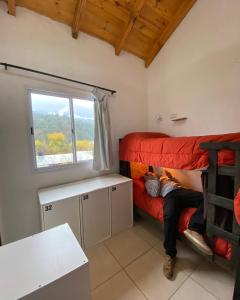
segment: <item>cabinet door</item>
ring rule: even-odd
[[[110,205],[108,188],[95,191],[82,196],[82,221],[83,233],[84,247],[86,248],[97,243],[102,241],[110,236]]]
[[[132,182],[126,182],[128,183],[124,183],[111,187],[110,190],[111,207],[112,231],[112,235],[117,233],[132,226],[133,224],[133,212],[132,189]]]
[[[43,213],[43,222],[44,228],[42,229],[46,230],[59,225],[66,223],[68,223],[73,232],[80,243],[81,243],[80,226],[80,222],[79,197],[71,197],[73,198],[69,198],[59,201],[55,202],[45,205],[42,207]]]

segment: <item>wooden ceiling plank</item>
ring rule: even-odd
[[[154,14],[156,14],[162,19],[164,20],[162,21],[169,22],[171,19],[171,15],[168,11],[168,13],[152,5],[151,4],[150,2],[146,2],[146,6],[149,6],[147,7],[156,13]]]
[[[77,39],[79,34],[81,21],[82,17],[86,4],[86,0],[78,0],[78,2],[76,8],[73,22],[72,27],[72,34],[73,38]]]
[[[99,38],[108,42],[112,45],[114,46],[116,43],[116,35],[120,36],[119,35],[120,33],[120,29],[118,33],[118,26],[113,26],[115,25],[109,22],[106,25],[106,20],[102,18],[96,18],[96,16],[95,11],[90,11],[89,8],[88,3],[84,14],[82,18],[81,25],[81,31],[87,33],[91,35]]]
[[[149,25],[147,22],[145,23],[140,20],[140,18],[138,18],[134,25],[134,29],[140,32],[141,34],[142,35],[150,39],[148,43],[149,43],[150,46],[156,38],[156,35],[157,37],[160,33],[160,30],[157,30],[157,29],[150,26]],[[131,33],[132,35],[133,33],[133,29]],[[126,40],[125,47],[127,42]],[[148,48],[149,50],[149,47]]]
[[[172,20],[168,25],[161,35],[160,35],[154,43],[152,49],[151,47],[150,53],[148,56],[145,61],[145,66],[148,67],[163,46],[167,40],[177,27],[187,14],[190,10],[197,0],[188,0],[183,3],[177,11]]]
[[[120,33],[122,30],[120,29],[124,26],[125,22],[122,20],[118,18],[117,18],[112,14],[104,9],[99,8],[98,6],[94,5],[88,1],[86,7],[86,9],[85,14],[86,12],[90,12],[98,19],[102,19],[102,21],[110,23],[115,26],[118,26]]]
[[[132,14],[130,15],[128,24],[127,25],[118,43],[115,48],[115,51],[116,55],[119,55],[125,44],[126,40],[133,28],[134,24],[139,16],[144,5],[146,0],[138,0],[136,3],[136,5]]]
[[[138,19],[139,22],[148,27],[153,31],[155,32],[159,32],[163,29],[160,26],[154,23],[149,20],[148,20],[144,17],[143,16],[139,16]]]
[[[17,6],[24,7],[37,13],[48,17],[54,20],[70,26],[71,28],[73,23],[74,14],[76,10],[77,0],[66,0],[68,1],[60,0],[27,0],[17,0],[16,2]],[[47,1],[47,6],[46,4]]]
[[[128,18],[129,13],[127,9],[123,7],[117,2],[117,5],[115,1],[107,0],[109,1],[92,0],[88,0],[88,5],[90,2],[93,6],[94,5],[107,13],[112,15],[114,18],[118,19],[122,22],[127,23],[129,16]]]
[[[15,16],[16,14],[16,0],[8,0],[8,13],[11,15]]]

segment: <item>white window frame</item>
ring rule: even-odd
[[[77,161],[76,141],[75,126],[74,112],[73,105],[73,99],[82,99],[90,101],[94,101],[94,96],[89,92],[73,94],[69,93],[65,93],[49,91],[29,88],[27,89],[29,109],[30,121],[30,134],[32,153],[32,160],[33,168],[34,172],[43,172],[52,171],[60,169],[70,168],[79,165],[91,162],[94,160],[90,159],[79,161]],[[67,98],[69,99],[70,117],[71,124],[72,146],[73,162],[63,164],[59,164],[43,167],[37,167],[36,155],[35,142],[34,127],[32,107],[32,99],[30,94],[35,93],[43,95]]]

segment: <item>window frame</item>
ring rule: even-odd
[[[58,92],[42,90],[40,89],[28,88],[27,91],[29,116],[29,124],[30,128],[29,128],[31,143],[31,147],[32,161],[33,171],[38,173],[51,171],[65,169],[92,162],[94,159],[88,159],[80,161],[77,160],[76,142],[75,125],[74,113],[73,104],[73,99],[81,99],[90,101],[94,101],[94,95],[90,92],[86,92],[86,91],[74,94],[70,93]],[[31,93],[41,94],[48,96],[52,96],[59,97],[68,98],[69,102],[69,107],[71,127],[72,147],[73,161],[68,163],[62,164],[55,164],[50,166],[42,167],[37,167],[36,153],[35,142],[34,128]]]

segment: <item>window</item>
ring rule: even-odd
[[[32,134],[33,142],[35,167],[38,169],[70,164],[93,159],[94,127],[94,112],[93,101],[89,99],[76,98],[41,92],[30,91],[30,95],[32,116]]]

